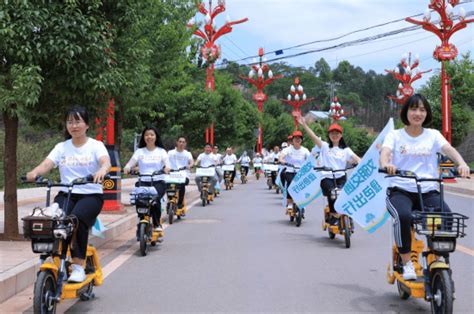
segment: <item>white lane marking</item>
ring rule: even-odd
[[[460,251],[464,253],[469,255],[474,256],[474,250],[467,247],[465,247],[461,245],[457,244],[456,247],[457,251]]]

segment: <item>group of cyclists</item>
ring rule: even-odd
[[[189,182],[189,171],[193,166],[204,167],[216,167],[216,176],[211,179],[211,194],[224,177],[220,166],[240,163],[247,176],[250,164],[277,163],[283,167],[280,178],[284,186],[289,186],[298,170],[311,154],[318,155],[321,166],[336,169],[344,169],[347,163],[357,164],[361,159],[345,144],[343,127],[336,123],[331,124],[327,130],[328,142],[324,141],[310,129],[301,114],[297,119],[315,146],[310,150],[302,146],[303,132],[296,130],[281,146],[282,150],[277,146],[265,156],[257,153],[252,160],[245,151],[238,159],[232,147],[228,147],[224,154],[220,154],[217,146],[205,145],[204,150],[194,161],[190,152],[186,150],[186,139],[183,135],[176,139],[176,148],[168,152],[165,149],[159,133],[155,127],[146,127],[142,132],[138,148],[124,168],[124,174],[129,173],[137,167],[140,173],[151,174],[156,170],[162,170],[166,173],[173,169],[188,168],[187,183],[180,186],[181,191],[178,207],[183,207],[185,187]],[[94,183],[74,187],[71,200],[68,204],[72,208],[70,212],[78,218],[79,224],[71,256],[73,261],[72,272],[68,279],[71,283],[85,280],[84,261],[89,231],[100,212],[103,204],[102,181],[111,168],[110,158],[103,143],[87,136],[87,131],[90,126],[89,115],[83,107],[72,107],[65,116],[66,140],[56,145],[51,152],[42,163],[27,173],[27,180],[31,181],[57,167],[60,173],[61,182],[68,183],[77,178],[94,174]],[[438,164],[437,153],[443,153],[456,163],[459,174],[464,177],[468,177],[470,169],[459,153],[443,138],[439,131],[429,128],[432,120],[432,112],[428,102],[421,94],[415,94],[403,105],[400,116],[405,127],[389,132],[383,143],[380,156],[380,167],[393,174],[399,169],[412,171],[421,177],[429,177],[434,178],[438,176]],[[416,187],[412,182],[399,178],[391,178],[387,194],[387,208],[394,220],[395,241],[401,253],[403,265],[403,277],[408,280],[416,280],[416,274],[410,259],[410,213],[419,203]],[[439,192],[431,182],[422,182],[423,203],[439,207]],[[331,212],[335,214],[334,202],[329,196],[329,192],[334,186],[331,174],[322,172],[321,188],[328,200]],[[161,221],[161,204],[157,201],[152,212],[153,222],[155,230],[162,230]],[[159,196],[163,196],[166,189],[165,181],[156,181],[149,179]],[[64,191],[60,191],[53,201],[63,205]],[[346,180],[346,176],[342,174],[337,177],[337,184],[342,186]],[[196,184],[201,190],[201,177],[196,177]],[[234,169],[231,178],[233,183],[236,173]],[[444,209],[449,211],[449,207],[444,203]],[[330,219],[329,223],[335,223],[335,219]],[[277,177],[272,177],[273,185]],[[288,207],[292,206],[290,197]]]

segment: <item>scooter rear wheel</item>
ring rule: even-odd
[[[332,232],[329,226],[328,229],[328,235],[330,239],[334,239],[335,237],[335,233]]]
[[[33,309],[34,313],[56,313],[56,301],[53,299],[56,293],[56,282],[54,277],[51,272],[46,270],[39,273],[36,281],[34,287],[34,292]]]
[[[410,293],[406,291],[399,280],[397,280],[397,287],[399,295],[402,300],[406,300],[410,297]],[[399,254],[397,257],[397,270],[401,275],[402,271],[402,262],[401,257]]]
[[[344,216],[344,230],[345,246],[346,248],[350,248],[351,244],[351,227],[350,229],[351,224],[350,220],[348,216]]]
[[[142,256],[146,256],[147,252],[148,237],[147,230],[147,226],[145,223],[141,223],[139,226],[139,232],[140,248],[140,252]]]
[[[297,207],[293,210],[295,210],[295,213],[296,227],[300,227],[302,222],[302,217],[301,210]]]

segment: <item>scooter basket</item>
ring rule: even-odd
[[[468,217],[458,213],[444,212],[417,212],[413,214],[413,222],[415,231],[419,234],[435,238],[457,238],[466,236],[465,230],[466,226],[465,221]]]
[[[30,239],[44,239],[42,240],[50,239],[52,242],[54,239],[54,232],[53,234],[55,223],[56,225],[56,220],[51,217],[43,216],[29,216],[22,218],[23,222],[23,233],[25,238]]]

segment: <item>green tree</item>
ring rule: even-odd
[[[454,146],[460,145],[472,127],[471,124],[473,112],[474,92],[474,63],[471,59],[469,54],[465,54],[459,59],[451,62],[446,65],[447,71],[451,77],[451,120],[452,142]],[[429,81],[420,89],[420,93],[424,95],[428,100],[433,110],[433,127],[441,131],[442,127],[441,102],[441,75],[438,73],[431,77]]]
[[[4,2],[0,9],[0,91],[0,106],[5,126],[5,140],[4,173],[6,178],[4,199],[5,203],[5,238],[14,238],[18,237],[16,185],[18,120],[19,114],[28,117],[29,121],[58,128],[63,122],[62,113],[65,107],[75,103],[93,104],[106,88],[106,83],[114,82],[110,73],[112,55],[108,49],[110,42],[110,28],[103,17],[100,1],[94,0],[86,4],[72,1],[61,3],[27,2]]]

